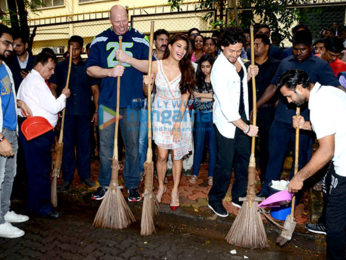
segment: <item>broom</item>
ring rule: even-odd
[[[275,242],[281,246],[285,245],[287,242],[291,240],[293,232],[294,232],[296,226],[296,222],[294,218],[295,206],[295,197],[294,195],[291,204],[291,214],[288,215],[284,223],[284,227],[279,237],[278,236]],[[299,137],[300,131],[299,127],[296,128],[295,139],[295,159],[294,170],[294,174],[295,176],[298,171],[299,157]],[[300,107],[296,107],[296,115],[300,117]]]
[[[118,180],[118,175],[120,167],[118,159],[118,136],[119,120],[115,120],[114,145],[112,161],[112,167],[111,165],[112,172],[111,181],[109,187],[101,204],[94,219],[93,226],[102,228],[121,229],[126,228],[130,223],[135,221],[135,218],[125,200],[120,188]],[[117,86],[116,115],[119,116],[120,100],[120,75],[117,78]],[[122,48],[122,36],[119,36],[119,50],[123,49]],[[121,64],[120,60],[118,64]]]
[[[250,160],[248,170],[248,179],[247,194],[246,198],[240,198],[243,203],[241,208],[225,239],[231,244],[237,246],[248,248],[263,248],[268,247],[267,237],[260,213],[259,213],[257,205],[260,198],[256,198],[255,187],[256,180],[255,179],[256,173],[255,150],[255,137],[252,137]],[[253,125],[256,125],[257,115],[256,92],[256,82],[254,77],[252,77],[253,106]],[[250,27],[251,43],[251,65],[254,65],[254,43],[253,26]]]
[[[63,134],[64,128],[65,112],[65,108],[62,113],[62,117],[61,128],[59,137],[58,141],[56,145],[56,156],[52,173],[51,188],[51,202],[53,206],[53,207],[57,208],[57,178],[59,177],[61,169],[62,162],[63,144]],[[69,86],[70,75],[72,62],[72,51],[73,47],[74,46],[70,45],[70,50],[69,61],[68,72],[66,81],[65,88],[68,88]]]
[[[151,235],[155,230],[154,220],[154,216],[157,212],[157,208],[156,197],[153,192],[153,180],[154,164],[152,160],[152,146],[151,111],[151,93],[152,85],[153,84],[149,83],[148,88],[148,140],[147,159],[144,165],[145,173],[145,188],[143,205],[142,209],[141,226],[141,230],[140,234],[144,236]],[[151,21],[150,38],[149,53],[149,57],[148,74],[151,78],[152,66],[152,53],[153,41],[154,25],[154,21]]]

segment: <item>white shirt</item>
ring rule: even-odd
[[[234,138],[235,135],[236,127],[232,122],[241,118],[239,113],[240,89],[240,78],[236,70],[236,67],[226,58],[222,52],[220,54],[214,63],[211,74],[211,81],[214,93],[213,116],[213,120],[219,132],[226,138]],[[243,98],[246,116],[249,120],[248,88],[247,81],[247,71],[240,57],[238,61],[241,65],[244,71],[243,84]]]
[[[57,123],[58,119],[57,113],[64,109],[66,104],[66,97],[63,93],[56,99],[47,85],[43,77],[34,69],[32,69],[22,82],[19,88],[17,98],[25,102],[31,110],[34,116],[40,116],[46,118],[53,127],[55,127]]]
[[[322,86],[317,82],[310,92],[309,102],[310,118],[313,131],[315,132],[318,139],[335,134],[335,149],[333,158],[333,162],[336,174],[346,177],[346,105],[346,93],[336,87],[328,86]]]
[[[29,59],[29,55],[27,51],[27,56],[24,62],[21,61],[17,55],[17,58],[18,62],[21,69],[25,69],[27,65]]]

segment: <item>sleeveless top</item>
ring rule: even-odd
[[[152,107],[152,116],[153,138],[155,144],[162,148],[174,150],[174,160],[182,159],[184,155],[188,154],[192,149],[192,135],[190,115],[187,107],[182,121],[180,114],[181,97],[180,86],[181,74],[171,81],[168,80],[163,70],[162,60],[157,60],[158,70],[155,81],[156,92]],[[172,130],[174,123],[179,120],[181,120],[181,139],[177,142],[173,142]]]

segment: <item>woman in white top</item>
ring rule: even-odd
[[[158,156],[156,165],[158,174],[159,188],[157,194],[158,201],[161,202],[162,195],[165,193],[166,189],[164,182],[167,166],[168,151],[172,149],[173,155],[173,179],[174,183],[171,196],[170,208],[175,211],[179,206],[179,195],[178,190],[182,168],[182,158],[192,150],[192,138],[190,116],[186,110],[190,93],[195,84],[195,73],[190,60],[191,46],[189,40],[183,34],[177,34],[170,39],[162,60],[154,61],[152,65],[152,72],[155,77],[155,83],[156,89],[155,98],[153,102],[153,138],[158,148]],[[117,56],[121,61],[127,63],[146,73],[148,66],[148,61],[144,60],[137,60],[124,54],[122,51],[118,51]],[[144,80],[144,84],[148,84],[154,77],[147,76]]]

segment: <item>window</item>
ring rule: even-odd
[[[42,0],[42,7],[45,8],[43,7],[48,7],[63,6],[64,4],[64,0]]]

